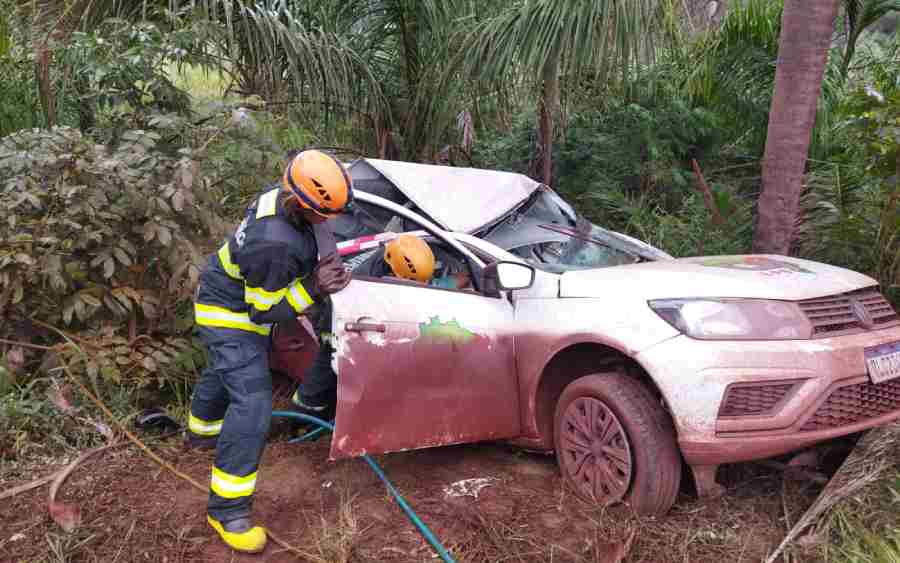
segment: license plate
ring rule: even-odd
[[[868,372],[873,383],[877,384],[889,380],[900,377],[900,341],[879,346],[864,349],[865,360]]]

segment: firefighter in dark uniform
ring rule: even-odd
[[[257,470],[270,424],[272,405],[272,384],[268,364],[271,325],[292,320],[347,285],[351,279],[336,253],[319,258],[313,226],[339,213],[352,201],[352,183],[342,163],[324,152],[308,150],[294,156],[287,167],[281,185],[264,192],[249,208],[246,216],[232,237],[212,256],[201,276],[195,307],[197,330],[207,349],[209,361],[194,391],[188,427],[188,441],[192,446],[217,448],[211,476],[207,521],[234,550],[259,553],[266,545],[265,529],[251,523],[252,496],[256,487]]]

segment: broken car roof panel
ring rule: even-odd
[[[469,168],[432,165],[376,159],[359,159],[350,166],[351,175],[355,178],[372,179],[372,168],[385,178],[414,204],[446,230],[468,233],[473,233],[499,219],[523,202],[542,185],[522,174]]]

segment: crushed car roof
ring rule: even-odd
[[[542,184],[518,173],[364,158],[353,162],[349,168],[355,184],[360,184],[360,189],[382,195],[386,186],[377,186],[386,180],[404,196],[445,230],[467,233],[473,233],[498,220],[529,198]]]

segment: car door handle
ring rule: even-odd
[[[373,332],[386,333],[386,325],[382,323],[370,322],[354,322],[354,323],[345,323],[345,332]]]

